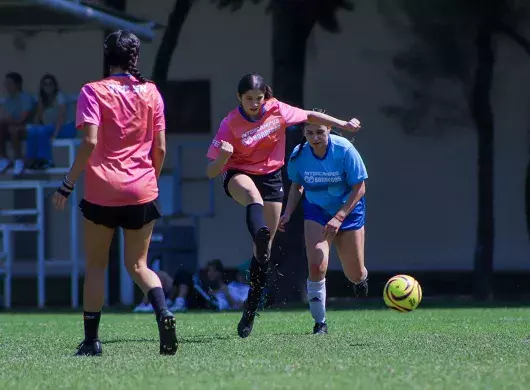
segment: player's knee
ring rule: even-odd
[[[353,267],[349,269],[347,274],[346,275],[347,278],[353,283],[358,283],[365,279],[367,275],[367,271],[365,267]]]
[[[136,263],[132,263],[126,264],[126,268],[128,273],[133,277],[136,275],[139,275],[147,269],[148,269],[146,265],[147,264],[140,263],[134,262]]]

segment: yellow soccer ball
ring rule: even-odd
[[[412,277],[408,275],[397,275],[389,279],[384,288],[384,301],[387,307],[398,312],[409,312],[417,308],[422,299],[422,290],[420,284]]]

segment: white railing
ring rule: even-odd
[[[11,308],[11,292],[15,255],[13,245],[13,236],[16,232],[31,231],[37,233],[37,256],[35,273],[37,277],[37,300],[39,308],[44,308],[46,304],[46,278],[48,269],[52,266],[63,265],[69,267],[71,280],[71,306],[76,309],[79,305],[79,281],[77,192],[71,194],[71,199],[68,203],[70,211],[70,238],[69,259],[65,261],[45,259],[45,210],[46,202],[49,198],[47,192],[52,192],[61,184],[61,180],[33,180],[29,179],[33,174],[50,176],[63,175],[67,173],[75,158],[75,150],[79,143],[79,139],[58,139],[53,142],[54,148],[66,148],[68,157],[66,166],[41,170],[27,170],[22,178],[14,180],[9,177],[5,180],[0,181],[0,190],[10,191],[23,190],[33,190],[35,198],[35,207],[20,209],[3,207],[0,211],[0,217],[10,217],[35,216],[35,223],[16,223],[6,222],[0,223],[0,233],[2,237],[3,248],[0,257],[0,279],[4,279],[4,291],[3,296],[5,308]]]

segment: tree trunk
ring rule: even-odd
[[[273,71],[273,90],[276,97],[280,100],[292,105],[303,107],[306,53],[306,46],[308,37],[316,22],[314,7],[308,6],[305,2],[293,1],[273,0],[271,5],[273,30],[272,43]],[[305,255],[303,220],[301,205],[299,205],[292,217],[287,229],[287,233],[278,233],[273,244],[272,259],[279,267],[280,272],[284,275],[276,285],[278,295],[283,302],[300,299],[300,288],[305,280],[305,273],[302,271],[307,269],[307,261]],[[286,163],[294,147],[300,142],[302,135],[301,126],[287,131]],[[284,190],[287,197],[290,186],[285,166],[283,170]]]
[[[477,130],[478,152],[478,217],[477,236],[474,265],[474,295],[476,300],[486,300],[491,298],[492,285],[494,242],[494,121],[490,98],[495,60],[492,42],[492,25],[488,21],[480,28],[476,41],[476,46],[478,61],[475,76],[475,83],[471,98],[471,111]]]
[[[179,37],[186,19],[193,4],[194,0],[176,0],[172,11],[168,18],[167,25],[155,58],[155,62],[152,75],[152,79],[159,87],[163,87],[166,82],[168,77],[168,73],[174,51],[177,46]]]
[[[525,215],[526,217],[527,233],[530,240],[530,161],[529,161],[526,168],[525,195]]]

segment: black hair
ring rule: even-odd
[[[139,55],[140,41],[136,35],[129,31],[125,30],[117,30],[106,37],[104,45],[104,58],[105,68],[118,67],[129,73],[137,79],[141,83],[149,82],[139,71],[135,65]]]
[[[224,267],[222,261],[219,259],[211,259],[207,264],[208,267],[212,267],[218,271],[219,272],[224,273]]]
[[[273,98],[273,93],[272,89],[269,85],[265,83],[262,76],[256,73],[248,73],[243,76],[240,80],[238,84],[238,95],[240,96],[249,91],[255,89],[257,89],[263,92],[266,100]]]
[[[39,87],[40,85],[39,94],[40,98],[43,104],[44,108],[46,108],[50,106],[56,97],[59,91],[59,87],[58,82],[55,76],[51,74],[46,74],[41,77]],[[50,80],[54,85],[55,89],[51,96],[48,96],[45,92],[42,85],[46,80]]]
[[[18,89],[22,89],[23,83],[23,79],[21,75],[19,73],[15,72],[10,72],[5,75],[6,80],[7,79],[10,79],[20,88]]]

